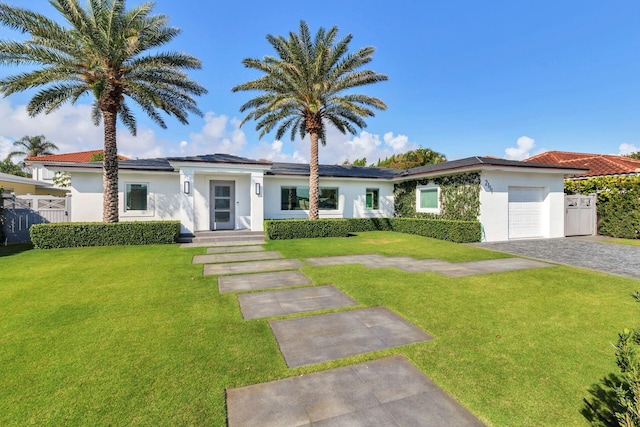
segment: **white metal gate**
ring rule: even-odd
[[[583,195],[567,195],[565,198],[565,236],[596,235],[596,195],[591,195],[587,196]]]
[[[2,211],[3,217],[5,238],[7,243],[22,243],[30,241],[29,230],[32,224],[58,222],[69,222],[71,217],[70,206],[70,196],[64,197],[21,195],[16,196],[12,195],[1,200],[4,209]]]

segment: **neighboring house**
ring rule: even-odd
[[[565,166],[580,167],[586,169],[581,173],[572,174],[566,177],[565,188],[567,195],[567,235],[573,235],[583,221],[581,215],[591,216],[593,232],[612,237],[637,239],[640,234],[640,161],[624,156],[554,151],[550,151],[529,158],[524,162],[541,162]],[[577,223],[571,219],[578,219]]]
[[[581,171],[571,167],[528,163],[485,157],[473,157],[459,160],[405,170],[365,167],[328,165],[320,165],[320,218],[351,218],[440,215],[445,218],[464,219],[479,219],[483,226],[484,240],[491,241],[538,237],[548,238],[564,236],[564,209],[563,176]],[[309,166],[304,164],[276,163],[255,160],[224,154],[119,161],[120,220],[180,220],[183,235],[208,230],[238,229],[263,230],[264,219],[307,218]],[[72,221],[102,221],[102,165],[98,163],[47,163],[49,170],[68,172],[71,176]]]
[[[599,176],[629,176],[640,175],[640,160],[634,159],[624,156],[555,151],[548,151],[524,160],[524,162],[529,162],[553,164],[561,166],[575,167],[589,170],[587,172],[570,175],[566,179],[581,179]]]
[[[0,188],[2,188],[4,193],[12,193],[16,195],[41,195],[64,196],[70,191],[54,187],[52,183],[34,180],[30,178],[21,177],[0,172]]]
[[[32,173],[32,179],[52,183],[55,175],[55,172],[46,168],[46,164],[57,163],[80,163],[91,162],[92,156],[102,155],[103,150],[91,150],[89,151],[75,152],[69,153],[49,155],[26,157],[24,160],[25,165],[31,169]],[[118,155],[120,160],[129,160],[129,158],[122,155]]]

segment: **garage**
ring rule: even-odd
[[[509,239],[517,239],[543,237],[543,216],[544,198],[545,192],[543,187],[508,187],[508,204],[509,216],[508,235]]]

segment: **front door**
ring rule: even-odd
[[[210,230],[231,230],[235,228],[235,181],[211,181],[210,188],[211,212],[210,217],[211,219]]]

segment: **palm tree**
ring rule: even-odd
[[[19,149],[11,152],[7,156],[8,161],[15,156],[32,157],[53,154],[53,150],[58,150],[58,147],[53,143],[47,140],[44,135],[32,136],[26,135],[13,143],[13,146]]]
[[[183,124],[187,123],[187,112],[202,115],[191,95],[206,94],[206,89],[188,77],[183,70],[201,68],[201,62],[196,58],[183,53],[167,52],[148,52],[169,42],[180,33],[179,29],[167,26],[168,18],[164,15],[151,15],[154,3],[146,3],[128,10],[124,0],[89,0],[86,9],[81,7],[78,0],[49,0],[52,5],[66,22],[67,26],[63,26],[41,14],[29,10],[0,3],[0,24],[30,35],[27,41],[0,40],[0,65],[36,65],[36,69],[0,79],[0,91],[4,96],[34,88],[41,88],[26,106],[31,117],[43,112],[50,113],[67,102],[75,103],[82,95],[91,94],[94,98],[92,117],[97,126],[104,120],[104,173],[103,221],[118,222],[118,168],[116,126],[118,117],[132,134],[136,135],[136,120],[124,98],[132,99],[159,126],[167,128],[159,110],[176,118]]]
[[[267,39],[278,54],[278,58],[269,56],[259,59],[243,59],[244,66],[264,72],[262,77],[234,87],[233,91],[258,91],[262,93],[241,106],[240,111],[252,110],[244,119],[242,124],[251,119],[257,120],[256,130],[261,130],[259,137],[263,137],[277,126],[276,139],[280,139],[288,130],[293,141],[298,134],[302,139],[309,133],[311,147],[310,170],[310,196],[309,219],[317,219],[319,202],[318,141],[326,146],[326,125],[331,124],[341,132],[356,134],[358,129],[366,126],[364,118],[375,115],[372,108],[383,110],[387,107],[380,99],[360,94],[344,93],[353,88],[386,80],[388,76],[359,68],[373,60],[374,47],[364,47],[353,53],[348,53],[348,46],[352,38],[350,34],[336,42],[338,28],[334,26],[327,31],[321,27],[313,40],[306,22],[300,21],[299,34],[290,32],[288,37],[268,35]]]

